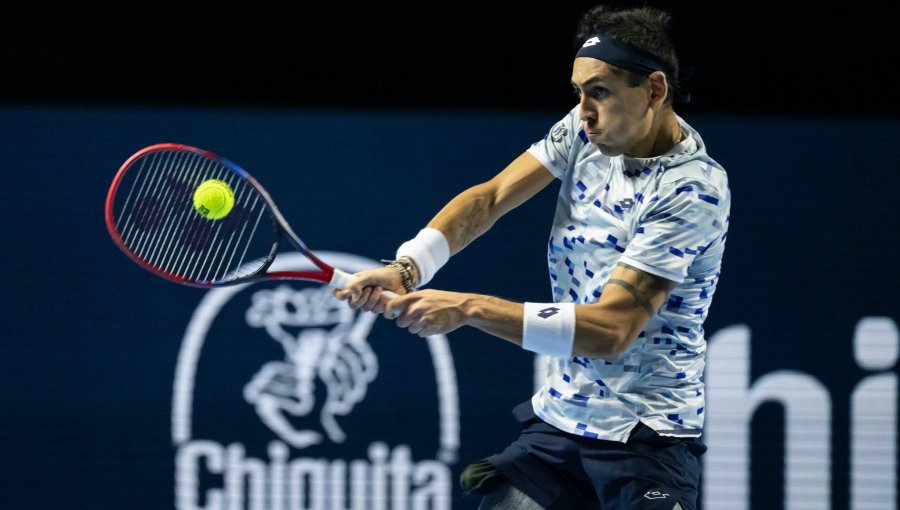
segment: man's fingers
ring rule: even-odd
[[[381,287],[374,287],[366,288],[370,291],[367,295],[365,300],[362,305],[362,309],[365,311],[372,311],[378,305],[379,301],[382,291]]]
[[[397,319],[403,311],[403,304],[398,297],[394,299],[389,301],[385,305],[384,317],[390,319]]]
[[[386,296],[382,288],[377,301],[377,302],[373,308],[372,311],[383,314],[385,311],[387,303],[390,301],[390,298]]]
[[[413,304],[407,308],[406,313],[396,320],[397,325],[406,328],[411,334],[418,334],[421,330],[430,328],[432,326],[431,321],[427,315],[428,311],[426,308]]]
[[[385,267],[355,273],[349,282],[346,289],[334,291],[334,296],[339,299],[348,301],[352,309],[362,309],[368,311],[384,312],[389,299],[383,297],[383,291],[387,289],[397,292],[402,292],[398,269]]]
[[[417,334],[424,329],[424,324],[420,321],[415,321],[409,326],[408,331],[413,334]]]
[[[363,307],[367,304],[370,297],[372,293],[373,289],[372,287],[367,287],[362,290],[360,295],[357,300],[359,307]]]
[[[366,274],[366,272],[361,273],[355,273],[349,283],[346,289],[352,296],[351,301],[359,300],[363,293],[364,289],[382,284],[370,274]]]
[[[406,328],[415,322],[419,321],[423,313],[423,310],[417,309],[413,306],[409,306],[403,313],[402,312],[396,320],[397,326]]]
[[[339,290],[335,292],[335,295],[344,300],[349,299],[351,304],[358,300],[366,286],[364,277],[358,277],[354,275],[354,277],[345,289]]]
[[[361,300],[363,296],[365,296],[368,291],[369,290],[364,288],[360,290],[359,295],[351,292],[351,296],[348,303],[351,308],[355,310],[360,308],[363,303]]]
[[[384,316],[389,319],[398,319],[406,312],[408,307],[412,305],[418,297],[413,294],[402,295],[388,301],[385,308]]]

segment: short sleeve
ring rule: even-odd
[[[686,276],[689,267],[696,257],[718,244],[724,242],[730,199],[727,188],[722,190],[705,181],[688,178],[661,185],[656,196],[651,197],[638,218],[635,235],[620,258],[622,262],[655,275],[680,283]]]
[[[579,106],[576,106],[562,119],[553,126],[543,139],[536,142],[526,151],[534,157],[557,178],[562,178],[569,166],[570,160],[578,151],[572,150],[580,131],[580,119]]]

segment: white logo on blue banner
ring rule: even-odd
[[[452,355],[445,335],[432,335],[425,340],[434,371],[436,395],[425,402],[435,402],[439,419],[436,429],[438,449],[434,459],[425,459],[409,445],[367,436],[368,446],[362,459],[322,458],[321,448],[314,457],[303,456],[303,450],[317,446],[337,445],[349,440],[345,423],[352,423],[354,409],[365,401],[371,384],[379,377],[405,377],[401,374],[379,374],[379,360],[368,339],[378,315],[354,311],[334,298],[328,287],[284,282],[274,287],[240,285],[209,290],[196,309],[181,344],[173,390],[172,437],[176,450],[176,507],[182,509],[297,508],[383,508],[450,509],[452,483],[451,466],[456,461],[459,444],[459,416],[458,391]],[[206,340],[221,311],[238,293],[252,292],[245,316],[248,337],[264,333],[280,355],[257,366],[253,374],[244,379],[242,400],[271,434],[267,450],[253,458],[250,443],[234,438],[223,441],[199,437],[195,430],[198,366],[204,346],[215,347],[214,339]],[[323,252],[318,254],[325,261],[350,273],[378,266],[377,262],[353,255]],[[285,253],[276,260],[271,270],[311,270],[313,266],[300,254]],[[291,457],[292,447],[299,455]]]
[[[320,422],[330,441],[337,443],[345,441],[345,435],[336,417],[350,414],[354,406],[365,398],[368,386],[378,374],[377,357],[366,340],[377,315],[370,313],[356,313],[344,303],[334,299],[329,287],[319,286],[296,289],[287,284],[273,289],[257,290],[252,297],[252,305],[246,315],[248,325],[263,329],[284,351],[284,359],[265,363],[245,386],[244,398],[252,405],[263,422],[282,439],[297,449],[320,443],[323,439],[322,434],[312,430],[297,430],[290,421],[289,416],[308,416],[316,405],[316,383],[324,384],[325,400],[320,411]],[[300,328],[297,334],[292,329]]]

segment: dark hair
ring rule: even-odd
[[[615,9],[599,4],[585,13],[579,23],[575,39],[576,47],[580,47],[587,39],[599,33],[603,33],[616,39],[626,42],[659,58],[670,67],[672,75],[668,77],[669,83],[666,104],[671,104],[674,96],[673,86],[679,72],[679,63],[669,31],[672,17],[670,13],[653,7],[643,7],[627,9]],[[628,84],[633,87],[638,86],[647,81],[647,77],[614,66],[610,66],[617,75],[626,77]]]

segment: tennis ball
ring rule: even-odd
[[[194,193],[193,198],[195,210],[202,216],[210,220],[216,220],[227,216],[234,206],[234,195],[229,185],[221,180],[212,179],[205,181],[198,186]]]

